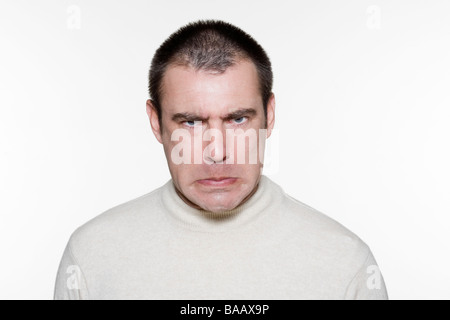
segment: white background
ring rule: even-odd
[[[391,299],[450,298],[450,196],[450,96],[450,1],[379,1],[316,1],[234,1],[164,1],[0,0],[0,299],[51,299],[57,269],[64,247],[75,228],[108,209],[159,187],[170,178],[162,147],[152,135],[145,111],[147,92],[147,73],[154,51],[173,32],[186,23],[200,19],[223,19],[236,25],[252,35],[266,49],[273,63],[277,104],[275,125],[279,132],[279,168],[268,175],[290,195],[342,223],[369,244],[383,272]]]

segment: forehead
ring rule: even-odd
[[[262,100],[259,88],[259,82],[257,70],[255,66],[251,61],[245,60],[241,61],[230,67],[223,73],[217,73],[201,70],[195,70],[194,68],[186,66],[171,66],[167,69],[163,78],[161,103],[163,107],[163,113],[190,112],[195,112],[206,115],[222,114],[227,112],[231,112],[235,109],[252,107],[257,108],[262,108]]]

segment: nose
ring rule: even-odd
[[[211,128],[205,131],[204,137],[205,147],[203,151],[203,158],[205,163],[210,164],[223,164],[227,159],[229,155],[226,146],[226,137],[223,130],[216,128]]]

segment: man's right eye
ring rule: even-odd
[[[195,127],[197,124],[197,126],[201,126],[202,122],[200,121],[185,121],[182,123],[189,127]]]

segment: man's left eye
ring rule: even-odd
[[[247,118],[248,117],[242,117],[234,119],[234,122],[238,124],[242,124],[242,123],[246,122]]]

